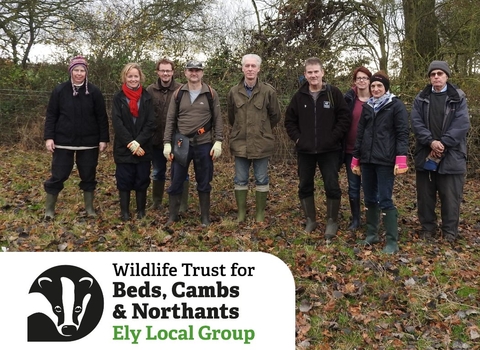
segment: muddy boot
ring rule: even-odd
[[[309,233],[313,231],[317,228],[316,215],[316,209],[315,207],[314,196],[306,198],[300,200],[302,208],[304,212],[306,219],[306,225],[305,230],[308,234]]]
[[[235,190],[235,196],[236,202],[238,209],[237,222],[244,222],[246,218],[246,202],[247,198],[248,190]]]
[[[151,209],[156,210],[161,209],[162,207],[162,203],[165,185],[165,181],[153,180],[152,185],[152,205]]]
[[[365,240],[359,242],[359,244],[367,245],[371,245],[381,242],[378,235],[379,217],[380,213],[378,205],[371,206],[366,206],[366,219],[367,227],[366,236]]]
[[[177,194],[179,195],[169,195],[169,218],[166,224],[167,226],[171,225],[175,222],[179,222],[179,215],[178,217],[180,204],[182,194]]]
[[[268,192],[264,192],[256,191],[256,222],[263,222],[265,219],[265,213],[266,203],[268,195]]]
[[[383,222],[386,232],[386,244],[382,251],[387,254],[392,254],[396,253],[399,249],[398,244],[398,227],[397,218],[398,214],[397,209],[388,210],[383,212]]]
[[[180,204],[179,213],[186,213],[188,209],[189,188],[189,181],[184,181],[183,186],[183,190]]]
[[[92,192],[88,192],[84,191],[84,199],[85,209],[88,217],[96,217],[96,213],[94,209],[93,203],[94,193]]]
[[[58,198],[58,194],[55,195],[47,193],[46,198],[45,210],[45,214],[44,219],[47,220],[52,220],[54,219],[55,211],[55,206]]]
[[[209,226],[210,224],[210,193],[208,192],[199,192],[198,191],[201,216],[201,220],[202,226]]]
[[[130,191],[119,191],[120,202],[121,216],[121,220],[126,221],[130,220],[129,205],[130,207]]]
[[[137,212],[136,210],[137,215],[137,219],[141,219],[145,217],[146,213],[145,211],[146,205],[147,190],[143,190],[145,191],[136,191],[136,200]]]
[[[351,211],[352,219],[350,224],[348,228],[348,230],[352,231],[356,231],[360,226],[360,198],[349,198],[350,207]]]
[[[338,216],[340,204],[340,199],[333,199],[327,198],[327,219],[326,230],[324,235],[325,239],[329,240],[335,237],[337,233],[338,227]]]

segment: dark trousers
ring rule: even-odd
[[[315,187],[314,179],[317,165],[321,173],[323,180],[326,197],[332,199],[341,199],[341,190],[339,184],[339,163],[340,151],[315,154],[297,153],[299,184],[299,189],[298,193],[300,199],[308,198],[314,195]]]
[[[87,192],[94,192],[97,183],[96,178],[96,170],[98,163],[99,148],[83,150],[71,150],[56,148],[53,154],[51,168],[51,177],[44,182],[44,188],[47,193],[57,195],[64,187],[64,183],[69,177],[73,169],[74,163],[76,163],[78,172],[81,180],[79,184],[80,189]]]
[[[213,178],[213,161],[210,155],[212,144],[210,143],[205,143],[207,144],[195,145],[190,144],[186,167],[182,166],[174,159],[171,166],[172,168],[172,179],[171,184],[167,192],[172,195],[177,195],[183,193],[183,184],[188,174],[188,168],[191,161],[193,160],[194,169],[198,192],[211,192],[211,187],[210,183]]]
[[[150,176],[151,162],[144,161],[146,162],[132,163],[117,163],[115,175],[117,184],[117,189],[120,191],[146,191],[150,183]]]
[[[167,161],[164,155],[163,154],[163,148],[155,147],[154,145],[153,150],[153,155],[152,166],[153,164],[152,179],[155,181],[165,181],[166,179]]]
[[[426,171],[416,171],[416,178],[417,200],[418,216],[423,231],[434,232],[437,227],[437,218],[435,210],[437,199],[437,192],[441,205],[441,216],[442,222],[441,229],[443,233],[457,236],[460,213],[460,208],[465,180],[465,176],[461,174],[452,175]]]

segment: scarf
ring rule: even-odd
[[[378,98],[371,97],[367,102],[367,104],[371,106],[374,110],[375,114],[376,113],[383,108],[386,104],[390,102],[394,95],[389,92],[385,93],[385,94]]]
[[[137,90],[133,90],[127,87],[125,83],[122,86],[122,90],[126,96],[129,101],[129,106],[131,114],[135,117],[138,118],[139,115],[138,102],[142,94],[142,88],[141,84]]]

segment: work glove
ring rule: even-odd
[[[140,144],[136,141],[135,140],[131,141],[128,145],[127,143],[127,148],[133,153],[131,154],[135,154],[135,153],[140,146]]]
[[[172,161],[174,157],[174,155],[172,153],[172,148],[170,143],[165,143],[164,146],[163,154],[166,159],[170,161]]]
[[[361,172],[360,163],[359,159],[352,157],[351,165],[351,169],[354,174],[360,176],[361,176]]]
[[[394,169],[394,175],[406,173],[408,170],[407,161],[407,157],[405,156],[396,156],[395,164]]]
[[[133,154],[140,157],[146,154],[145,153],[145,152],[142,147],[139,146],[135,152]]]
[[[217,159],[221,156],[222,150],[222,142],[218,141],[216,141],[213,146],[210,152],[210,156],[212,156],[212,160],[216,160]]]

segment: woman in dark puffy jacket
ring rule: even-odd
[[[403,102],[389,92],[390,82],[387,76],[382,72],[377,72],[370,79],[370,89],[372,96],[364,105],[358,126],[357,135],[351,166],[352,171],[358,175],[362,174],[362,183],[366,208],[367,232],[363,244],[374,244],[379,242],[378,230],[380,211],[382,211],[383,221],[386,232],[386,244],[382,252],[391,254],[398,251],[398,234],[397,217],[398,213],[392,199],[395,175],[405,173],[408,169],[406,159],[408,148],[409,131],[408,124],[408,114]]]
[[[136,63],[128,63],[121,72],[122,86],[121,90],[116,93],[113,99],[112,116],[112,124],[115,132],[114,145],[114,159],[116,166],[115,176],[120,197],[121,218],[125,221],[130,219],[129,207],[130,203],[130,193],[133,189],[136,193],[137,218],[141,219],[145,216],[146,198],[147,189],[150,183],[150,175],[152,156],[152,139],[155,128],[155,115],[151,96],[141,85],[145,78],[140,66]]]

